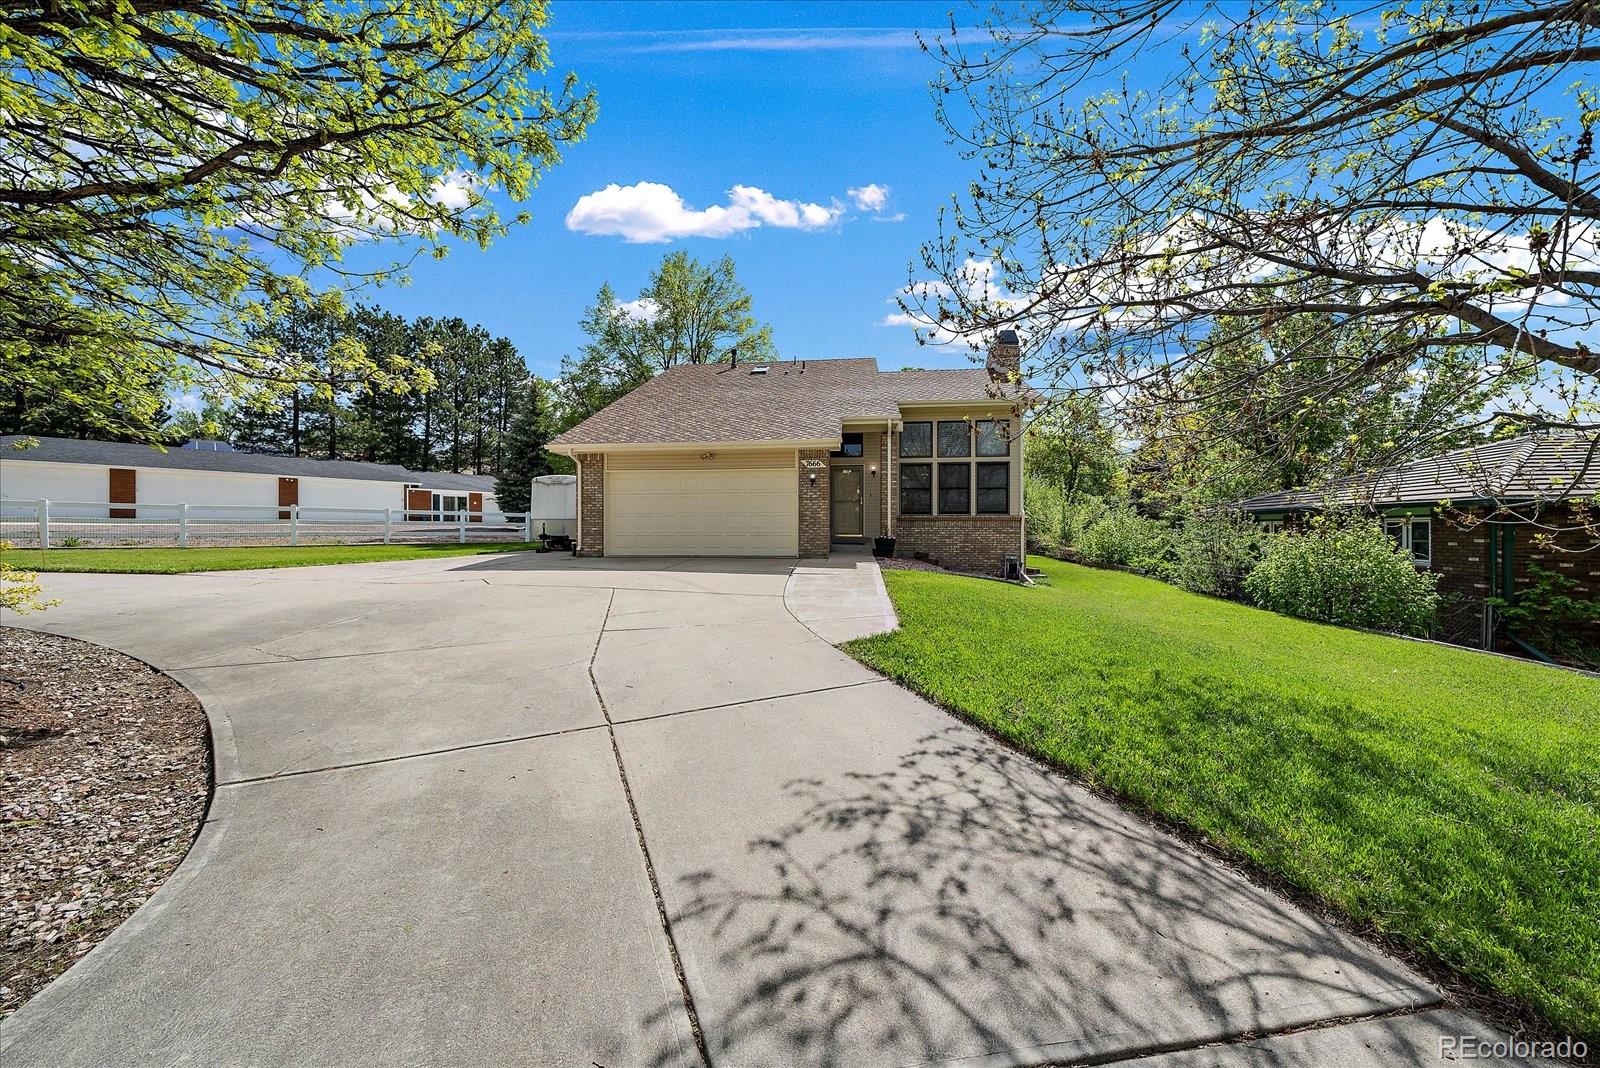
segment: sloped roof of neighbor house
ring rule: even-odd
[[[398,465],[187,448],[169,448],[162,452],[148,445],[68,438],[9,435],[0,437],[0,461],[46,462],[260,474],[287,477],[312,477],[419,484],[430,489],[450,489],[493,493],[493,476],[434,472],[417,472]],[[30,438],[38,443],[28,449],[15,447]]]
[[[1263,495],[1242,502],[1242,509],[1254,513],[1314,509],[1336,504],[1373,506],[1478,501],[1549,501],[1600,496],[1600,434],[1531,434],[1461,449],[1336,482],[1321,490],[1290,490]]]
[[[667,370],[550,442],[557,449],[588,445],[759,442],[773,443],[838,441],[843,419],[898,419],[901,404],[994,402],[996,406],[1013,405],[1026,398],[1014,388],[995,385],[982,368],[882,372],[872,357],[764,363],[681,365]]]

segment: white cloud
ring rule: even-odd
[[[725,237],[765,225],[790,229],[817,230],[834,223],[845,211],[838,203],[828,206],[804,201],[782,200],[755,186],[734,185],[728,194],[728,203],[694,210],[668,185],[652,182],[639,182],[626,187],[614,183],[580,198],[566,217],[567,229],[592,235],[619,236],[632,243],[660,243],[683,237]]]
[[[888,203],[889,187],[874,183],[870,183],[864,186],[848,189],[847,192],[857,208],[863,211],[882,212]]]
[[[902,288],[889,302],[897,305],[898,310],[886,315],[879,323],[884,326],[912,327],[931,343],[948,344],[963,341],[975,348],[983,346],[985,339],[982,332],[966,334],[920,313],[931,307],[936,307],[940,298],[954,296],[955,289],[941,281],[919,281]],[[1014,294],[1009,293],[998,276],[997,264],[991,259],[968,258],[964,262],[957,285],[966,303],[986,305],[998,311],[1007,311],[1016,307],[1020,302]]]
[[[631,301],[622,302],[617,305],[618,310],[625,316],[630,319],[641,322],[650,322],[657,318],[660,312],[660,308],[656,301],[648,297],[642,297]]]
[[[478,176],[469,172],[457,170],[443,176],[435,182],[426,198],[431,204],[439,205],[451,210],[462,210],[472,205],[473,194],[479,190],[481,182]]]

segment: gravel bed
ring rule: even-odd
[[[925,561],[920,561],[913,558],[896,558],[881,558],[877,561],[882,569],[893,570],[913,570],[943,573],[948,573],[946,569]]]
[[[88,642],[0,626],[0,1019],[9,1014],[103,939],[157,889],[185,855],[203,819],[209,791],[210,757],[204,713],[195,698],[178,683],[138,660]]]

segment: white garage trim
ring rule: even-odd
[[[607,555],[695,555],[793,557],[798,555],[798,486],[793,452],[776,454],[739,453],[723,457],[639,456],[636,463],[606,465],[604,477],[605,547]]]

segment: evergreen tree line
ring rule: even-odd
[[[359,307],[349,312],[309,309],[268,321],[255,337],[317,365],[325,375],[257,405],[246,401],[207,415],[237,449],[254,452],[396,464],[414,469],[496,474],[504,465],[515,410],[537,387],[513,344],[461,319],[424,317],[413,320],[377,308]],[[385,377],[387,369],[418,366],[431,375],[431,384],[397,389]],[[335,356],[354,344],[364,350],[369,374],[359,377],[336,370],[350,361]]]

